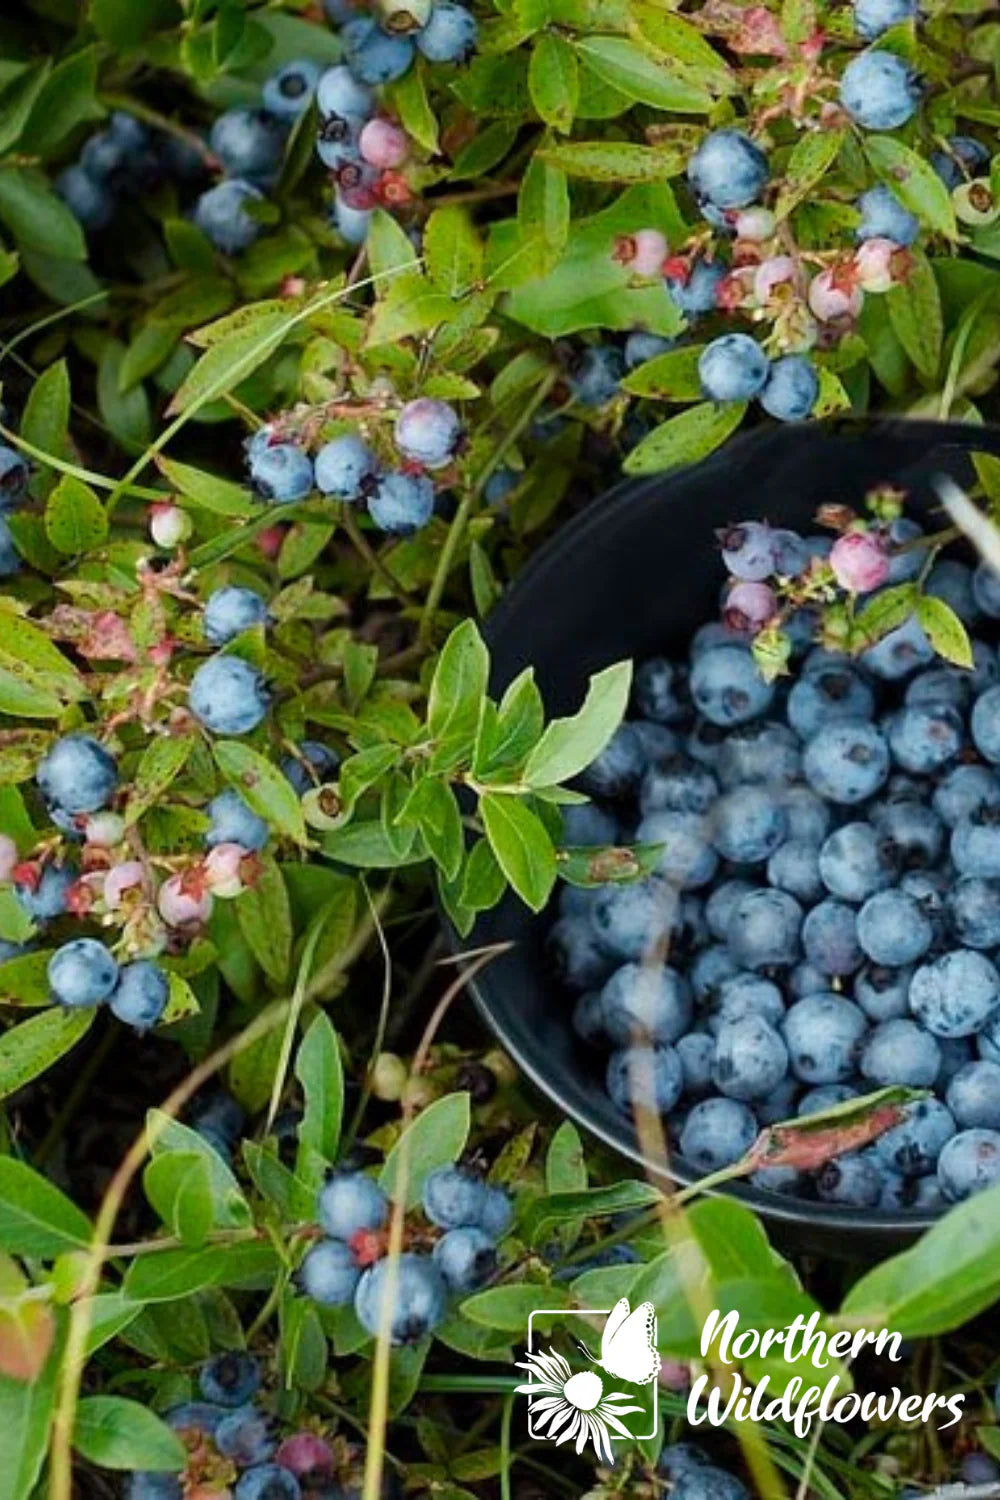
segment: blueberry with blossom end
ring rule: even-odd
[[[30,472],[27,462],[20,453],[4,444],[0,443],[0,511],[11,509],[22,501],[26,496]]]
[[[215,120],[209,136],[209,147],[222,164],[228,176],[265,188],[275,180],[280,169],[286,133],[278,120],[263,110],[237,108],[226,111]]]
[[[754,634],[766,625],[777,611],[777,599],[773,591],[767,584],[736,580],[727,593],[723,617],[726,624],[739,631]]]
[[[199,1389],[205,1400],[216,1405],[231,1409],[242,1407],[252,1400],[261,1383],[261,1372],[259,1363],[255,1357],[242,1350],[229,1350],[211,1358],[202,1365],[198,1378]]]
[[[457,412],[446,402],[431,397],[422,397],[406,403],[397,417],[394,430],[394,439],[397,447],[407,459],[433,470],[446,466],[456,454],[462,439],[462,424]]]
[[[637,330],[628,335],[623,348],[624,366],[626,371],[631,371],[646,362],[671,349],[674,345],[674,340],[663,336]]]
[[[261,221],[248,211],[248,205],[263,202],[263,195],[254,184],[238,178],[229,178],[209,189],[198,198],[193,215],[195,223],[218,250],[226,254],[237,254],[249,248],[259,236],[263,227]]]
[[[345,120],[353,122],[359,128],[374,114],[376,101],[372,88],[358,78],[346,64],[341,63],[333,66],[324,71],[317,85],[316,94],[317,109],[322,120]]]
[[[807,744],[803,758],[803,769],[806,781],[819,795],[836,804],[849,805],[868,800],[882,786],[888,777],[890,760],[888,747],[882,733],[869,721],[858,718],[824,725]]]
[[[713,1081],[722,1094],[745,1101],[768,1097],[785,1076],[788,1066],[788,1053],[784,1042],[776,1030],[761,1015],[749,1014],[740,1019],[726,1023],[719,1029],[713,1066]]]
[[[857,34],[867,41],[872,41],[890,28],[916,18],[918,9],[917,0],[854,0],[853,9],[854,24]]]
[[[941,1054],[938,1042],[929,1032],[909,1018],[899,1016],[877,1024],[866,1041],[859,1063],[861,1074],[875,1086],[898,1084],[914,1087],[930,1087],[936,1082],[941,1063]]]
[[[882,1183],[879,1171],[873,1163],[860,1154],[848,1154],[826,1163],[816,1178],[816,1190],[821,1201],[852,1207],[874,1207],[881,1197]]]
[[[698,257],[691,264],[685,277],[669,271],[665,276],[665,284],[670,298],[677,310],[690,320],[716,309],[718,288],[726,275],[726,266],[720,261],[708,261]]]
[[[212,823],[205,837],[205,843],[210,848],[223,844],[234,843],[249,851],[256,852],[263,848],[269,836],[269,827],[266,821],[253,812],[234,788],[227,788],[208,804],[206,811]]]
[[[417,531],[429,522],[433,514],[435,497],[433,483],[426,475],[392,471],[381,477],[367,498],[367,508],[372,520],[378,529],[388,533],[404,535]]]
[[[31,884],[26,881],[16,881],[14,886],[15,896],[22,910],[35,922],[47,922],[63,914],[67,909],[68,895],[77,878],[76,872],[68,867],[48,864],[44,867],[36,883]]]
[[[373,1336],[378,1336],[383,1321],[387,1316],[391,1343],[398,1346],[416,1343],[426,1337],[442,1320],[446,1312],[447,1289],[440,1272],[429,1257],[408,1252],[400,1255],[395,1261],[384,1258],[362,1273],[354,1299],[355,1312],[362,1326]]]
[[[424,1211],[431,1222],[444,1229],[450,1229],[481,1225],[481,1218],[487,1191],[485,1184],[477,1177],[456,1166],[438,1168],[428,1176],[424,1183],[421,1200]]]
[[[609,1058],[606,1071],[606,1088],[613,1105],[623,1115],[630,1118],[635,1108],[651,1110],[663,1115],[673,1109],[681,1095],[683,1087],[683,1076],[679,1059],[672,1046],[649,1046],[637,1045],[613,1051]]]
[[[919,101],[920,89],[914,72],[904,60],[895,54],[884,51],[870,51],[861,54],[848,63],[842,76],[840,88],[840,102],[852,119],[865,129],[880,131],[894,130],[904,124],[913,116]]]
[[[819,395],[819,377],[815,366],[807,356],[800,354],[790,354],[772,362],[765,385],[759,396],[761,405],[768,414],[780,421],[803,421],[812,414]]]
[[[409,71],[414,55],[414,42],[409,36],[386,33],[372,16],[360,16],[348,22],[341,30],[340,38],[348,65],[355,76],[361,83],[371,86],[393,82]]]
[[[797,1078],[810,1085],[844,1083],[853,1077],[868,1028],[867,1018],[858,1006],[834,992],[820,992],[797,1001],[788,1011],[782,1028],[792,1071]]]
[[[809,741],[824,725],[856,719],[870,719],[874,713],[875,699],[870,685],[846,663],[804,674],[794,683],[789,694],[786,709],[789,725],[802,740]]]
[[[263,1463],[245,1470],[237,1482],[232,1492],[235,1500],[302,1500],[303,1492],[298,1480],[290,1471],[272,1463]]]
[[[188,700],[191,712],[206,729],[213,733],[225,735],[242,735],[250,732],[262,722],[269,706],[270,696],[261,673],[249,663],[233,655],[215,655],[199,667],[191,681]]]
[[[327,1239],[314,1245],[303,1260],[299,1273],[299,1280],[305,1295],[322,1305],[335,1306],[347,1305],[352,1301],[361,1272],[348,1245],[339,1239]]]
[[[120,978],[118,964],[107,948],[96,939],[82,938],[65,944],[55,951],[48,963],[47,978],[52,997],[59,1004],[67,1008],[90,1008],[100,1004],[110,996]]]
[[[267,79],[263,87],[261,98],[264,109],[271,115],[285,121],[293,121],[300,117],[308,108],[321,76],[321,67],[311,59],[297,59],[286,64]]]
[[[360,1172],[339,1172],[331,1176],[320,1191],[317,1202],[318,1217],[326,1233],[333,1238],[347,1242],[360,1231],[374,1231],[383,1228],[388,1220],[389,1204],[385,1194],[373,1179]]]
[[[231,1460],[241,1469],[263,1464],[272,1457],[276,1446],[271,1434],[271,1427],[265,1414],[250,1404],[228,1413],[219,1423],[214,1436],[214,1445],[222,1456]]]
[[[150,1029],[162,1019],[169,1000],[169,984],[167,976],[156,964],[148,960],[137,960],[123,968],[109,1001],[111,1012],[122,1022],[141,1032]]]
[[[937,1166],[938,1181],[946,1200],[951,1203],[960,1202],[994,1184],[1000,1177],[1000,1132],[984,1129],[968,1129],[953,1136],[942,1149]]]
[[[71,815],[85,814],[98,811],[106,806],[117,784],[117,766],[113,756],[93,737],[80,734],[69,734],[58,739],[43,758],[38,767],[36,778],[39,789],[48,803]]]
[[[765,714],[774,699],[775,687],[761,675],[749,651],[741,646],[720,646],[701,655],[693,665],[690,680],[690,692],[698,711],[713,724],[723,728],[732,728]]]
[[[281,762],[281,770],[300,798],[314,787],[330,779],[339,764],[339,757],[331,748],[319,741],[302,740],[296,748],[297,754],[284,757]]]
[[[240,633],[257,625],[266,623],[268,616],[267,602],[253,590],[231,585],[215,590],[206,602],[203,617],[203,633],[210,644],[217,646],[223,645]]]
[[[713,1172],[737,1161],[746,1154],[757,1136],[757,1122],[751,1109],[745,1103],[722,1096],[705,1099],[694,1105],[686,1119],[680,1137],[680,1154],[703,1173]]]
[[[886,239],[901,247],[910,247],[918,236],[920,228],[919,220],[905,208],[896,195],[885,184],[878,184],[861,195],[856,205],[861,215],[861,221],[856,231],[856,238],[861,242],[873,239]]]
[[[887,681],[899,681],[932,661],[934,656],[934,649],[915,616],[911,615],[904,623],[888,633],[861,654],[861,664],[876,676]]]
[[[724,335],[711,341],[703,350],[698,360],[698,372],[702,390],[707,399],[724,402],[748,400],[762,391],[768,378],[770,366],[767,356],[757,342],[746,334],[734,333]]]
[[[732,911],[727,937],[729,951],[737,962],[746,969],[757,970],[792,964],[799,958],[804,913],[798,902],[786,892],[769,888],[753,890],[740,898]]]
[[[684,721],[686,710],[681,692],[682,683],[676,666],[665,658],[655,657],[644,662],[637,668],[633,680],[633,694],[636,707],[643,718],[666,724],[674,724]]]
[[[684,977],[668,966],[653,968],[637,963],[629,963],[616,971],[601,990],[603,1030],[613,1043],[623,1047],[638,1039],[656,1043],[673,1043],[689,1029],[693,1015],[690,988]]]
[[[461,1294],[473,1291],[484,1284],[495,1271],[497,1263],[496,1247],[492,1239],[479,1228],[472,1226],[448,1230],[434,1246],[432,1258],[449,1290]]]
[[[1000,975],[992,961],[981,952],[957,948],[917,968],[910,985],[910,1006],[913,1013],[934,1036],[950,1038],[975,1035],[992,1018],[1000,1003]]]
[[[799,777],[801,766],[800,746],[793,731],[781,722],[757,720],[738,727],[727,736],[721,748],[716,767],[716,774],[727,791],[743,784],[767,784],[773,792],[784,797],[785,792]]]
[[[972,817],[986,809],[1000,807],[1000,782],[989,769],[981,765],[960,764],[948,770],[938,783],[934,791],[932,800],[934,809],[949,827],[953,828],[964,818]]]
[[[990,151],[977,139],[967,136],[953,136],[947,140],[947,149],[931,153],[929,163],[950,191],[960,186],[963,181],[980,174],[990,161]]]
[[[622,352],[613,346],[597,344],[587,347],[574,362],[568,374],[568,382],[573,396],[580,405],[590,408],[600,407],[612,400],[619,390],[619,383],[626,371]]]
[[[451,0],[437,0],[433,7],[428,22],[416,35],[416,47],[428,61],[440,63],[465,62],[476,49],[478,31],[476,19],[466,7]]]
[[[902,770],[918,776],[928,776],[939,772],[958,756],[963,744],[963,725],[959,712],[948,703],[906,706],[890,717],[887,727],[887,737],[893,758]]]
[[[719,785],[715,775],[705,767],[678,754],[659,761],[647,769],[641,781],[639,796],[639,807],[643,815],[666,809],[686,813],[708,813],[719,795]]]
[[[769,578],[776,568],[775,547],[775,534],[769,526],[762,522],[750,521],[719,531],[717,535],[721,549],[723,562],[728,572],[738,580],[759,582]]]
[[[701,143],[690,160],[687,171],[688,179],[695,194],[721,209],[735,209],[747,207],[757,199],[767,182],[769,174],[767,158],[761,149],[742,132],[731,129],[720,129],[709,134]]]
[[[250,479],[254,491],[260,498],[278,504],[288,504],[306,498],[314,488],[314,470],[311,458],[294,443],[269,440],[248,451]]]

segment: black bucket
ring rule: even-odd
[[[909,491],[908,514],[929,513],[937,503],[928,481],[937,472],[970,479],[969,451],[1000,453],[1000,429],[918,421],[842,422],[757,430],[695,468],[620,485],[561,530],[528,565],[488,618],[486,633],[493,657],[493,688],[498,694],[525,666],[532,665],[550,715],[575,712],[591,674],[618,659],[684,651],[696,626],[716,616],[723,573],[713,535],[715,529],[741,519],[766,518],[776,525],[804,529],[823,501],[859,505],[872,486],[889,482]],[[515,898],[481,918],[465,943],[451,933],[454,952],[513,939],[514,949],[481,972],[471,988],[482,1014],[521,1070],[563,1113],[655,1178],[658,1167],[642,1155],[633,1126],[616,1111],[605,1092],[602,1070],[576,1039],[569,1025],[570,1005],[548,974],[542,953],[548,920],[536,918]],[[773,1195],[741,1182],[727,1189],[764,1216],[787,1244],[841,1256],[884,1254],[927,1228],[935,1215],[858,1210]],[[674,1157],[671,1176],[684,1185],[698,1176]]]

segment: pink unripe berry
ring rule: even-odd
[[[862,289],[842,270],[838,273],[831,269],[824,269],[814,278],[809,287],[808,300],[810,308],[817,318],[823,322],[845,317],[856,317],[860,314],[863,303]]]
[[[300,1432],[285,1440],[278,1449],[274,1459],[276,1464],[297,1475],[331,1471],[333,1467],[333,1454],[328,1444],[321,1438],[311,1433]]]
[[[117,813],[105,811],[87,817],[84,826],[86,844],[100,848],[111,848],[121,842],[124,836],[125,828],[124,819]]]
[[[757,631],[775,614],[777,600],[771,588],[763,582],[739,581],[731,588],[727,596],[723,617],[724,621],[730,628],[740,631]]]
[[[401,127],[385,119],[374,118],[368,121],[361,131],[358,142],[361,155],[367,163],[380,169],[400,167],[406,160],[409,153],[409,138]]]
[[[775,217],[772,211],[759,205],[738,212],[735,219],[735,228],[737,239],[759,243],[768,239],[774,234],[776,223]]]
[[[201,880],[188,876],[176,875],[169,878],[160,889],[157,903],[160,914],[169,926],[180,927],[207,921],[212,909],[212,894]]]
[[[114,910],[122,904],[122,898],[126,892],[142,885],[145,878],[145,871],[141,862],[134,860],[113,866],[104,876],[102,894],[105,903],[108,908]]]
[[[884,543],[876,533],[861,531],[850,531],[838,538],[830,553],[829,562],[838,583],[848,591],[859,594],[870,592],[885,583],[889,574],[889,560]]]
[[[214,846],[204,861],[205,881],[212,895],[225,899],[236,897],[244,888],[242,873],[242,862],[248,855],[248,851],[236,843],[224,843]]]
[[[658,1376],[658,1383],[662,1388],[673,1391],[685,1391],[691,1384],[691,1372],[688,1364],[673,1360],[666,1359],[662,1361]]]
[[[255,543],[259,551],[269,560],[276,559],[280,551],[285,535],[285,528],[281,526],[274,526],[265,529],[258,533],[255,539]]]
[[[789,255],[769,257],[757,266],[754,277],[754,294],[758,302],[762,304],[769,302],[776,288],[792,282],[796,275],[796,263]]]
[[[10,880],[13,872],[18,863],[18,850],[14,840],[7,835],[0,835],[0,881],[6,882]]]
[[[188,538],[193,530],[193,523],[188,513],[179,506],[168,503],[155,503],[150,508],[150,532],[153,539],[159,547],[172,549]]]
[[[627,263],[629,269],[636,275],[650,277],[659,275],[669,247],[666,237],[659,231],[654,229],[642,229],[631,235],[631,255]]]
[[[895,243],[885,238],[877,237],[863,242],[855,253],[854,262],[859,285],[865,292],[880,293],[887,291],[893,285],[893,258],[899,248]]]

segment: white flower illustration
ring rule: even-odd
[[[551,1347],[547,1353],[530,1354],[515,1366],[528,1371],[535,1378],[517,1388],[518,1393],[529,1396],[529,1414],[542,1433],[555,1441],[557,1446],[575,1439],[577,1453],[581,1454],[589,1439],[599,1460],[615,1463],[611,1445],[611,1434],[626,1438],[631,1435],[620,1419],[643,1408],[629,1403],[632,1398],[624,1392],[611,1392],[605,1395],[601,1377],[592,1371],[573,1372],[566,1359]]]

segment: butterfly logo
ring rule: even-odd
[[[592,1362],[616,1378],[640,1385],[646,1385],[655,1378],[661,1368],[661,1359],[656,1347],[656,1315],[653,1303],[647,1301],[630,1310],[629,1299],[622,1297],[608,1316],[603,1332],[600,1357],[595,1357],[583,1342],[577,1341],[580,1348]]]

